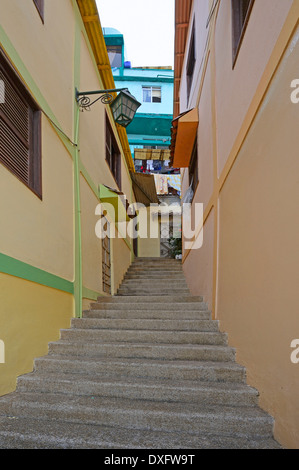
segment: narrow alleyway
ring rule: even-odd
[[[213,320],[201,297],[191,297],[184,278],[181,262],[167,259],[136,259],[128,271],[117,295],[111,298],[101,298],[79,319],[73,319],[71,329],[61,331],[61,339],[49,345],[49,356],[36,359],[34,372],[18,378],[17,391],[0,399],[0,448],[81,448],[130,449],[147,448],[160,449],[279,448],[272,435],[273,419],[258,407],[258,392],[246,385],[246,371],[235,362],[235,352],[227,343],[227,336],[219,331],[218,322]]]

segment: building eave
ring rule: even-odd
[[[192,4],[192,0],[175,0],[175,36],[174,59],[174,119],[180,114],[179,93],[181,79],[182,69],[184,59],[187,37],[189,26],[190,16]]]

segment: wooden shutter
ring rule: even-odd
[[[5,165],[8,169],[24,183],[40,196],[41,187],[40,164],[40,114],[36,106],[33,106],[30,96],[15,73],[9,65],[0,50],[0,79],[4,85],[4,102],[0,104],[0,162]]]
[[[117,184],[119,189],[121,190],[121,156],[114,134],[107,115],[106,116],[106,160]]]
[[[30,132],[29,134],[31,114],[29,106],[21,99],[17,91],[0,68],[0,79],[4,81],[5,95],[4,103],[0,107],[0,160],[17,176],[25,183],[29,185],[29,162]]]
[[[103,292],[110,294],[111,292],[111,272],[110,249],[110,239],[107,235],[106,237],[102,239],[102,276]],[[110,233],[109,224],[107,220],[104,226],[104,231],[105,229],[106,233]]]

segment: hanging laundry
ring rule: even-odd
[[[155,174],[154,175],[157,193],[159,195],[164,195],[168,194],[168,179],[167,175]]]

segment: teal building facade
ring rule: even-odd
[[[173,98],[174,72],[171,67],[132,67],[131,62],[127,60],[124,37],[120,32],[112,28],[103,28],[104,35],[116,88],[128,88],[130,92],[141,104],[132,122],[127,128],[128,139],[137,172],[167,172],[169,165],[169,148],[171,140],[171,131],[173,116]]]

